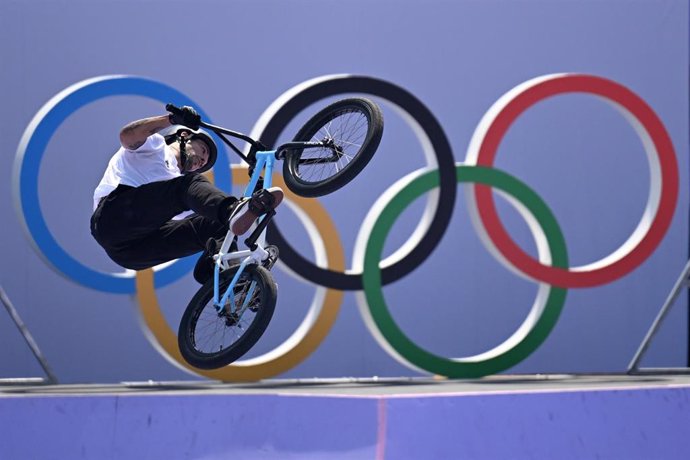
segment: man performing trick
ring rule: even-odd
[[[245,234],[260,215],[278,206],[283,198],[283,191],[278,187],[259,190],[250,198],[238,199],[219,190],[201,174],[212,167],[217,158],[217,147],[209,134],[200,129],[200,116],[192,107],[183,107],[179,113],[141,119],[127,124],[120,132],[121,148],[115,153],[94,193],[94,210],[91,220],[91,233],[113,261],[127,269],[140,270],[203,251],[194,269],[194,279],[203,284],[213,275],[213,257],[229,227],[235,235]]]

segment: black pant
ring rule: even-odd
[[[140,270],[202,251],[208,238],[222,239],[228,230],[228,219],[238,199],[224,193],[211,184],[205,177],[198,174],[189,174],[165,181],[151,183],[136,187],[120,185],[100,202],[91,219],[91,233],[113,261],[126,268]],[[181,220],[172,220],[173,216],[192,209],[195,213]]]

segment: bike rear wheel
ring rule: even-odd
[[[383,118],[380,108],[370,100],[362,98],[349,98],[335,102],[314,115],[298,132],[293,141],[322,142],[325,146],[316,148],[291,149],[287,152],[283,167],[284,179],[288,188],[298,195],[308,197],[317,197],[331,193],[347,184],[356,177],[369,162],[379,145],[383,131]]]
[[[213,304],[213,280],[203,285],[190,302],[181,320],[178,335],[178,343],[181,354],[188,363],[200,369],[216,369],[232,363],[248,352],[264,333],[273,315],[277,297],[276,285],[269,271],[260,265],[247,265],[228,299],[228,303],[219,312]],[[235,266],[221,273],[219,282],[221,297],[229,285],[239,267]],[[232,309],[233,301],[236,309]]]

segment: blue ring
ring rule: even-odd
[[[57,242],[48,228],[41,212],[38,193],[39,167],[47,145],[59,126],[73,113],[87,104],[106,97],[118,95],[145,96],[165,103],[171,102],[177,105],[189,105],[197,108],[203,119],[210,120],[197,104],[176,89],[157,81],[140,77],[121,75],[109,75],[86,80],[71,86],[61,92],[44,105],[31,122],[24,133],[18,149],[14,167],[14,192],[18,210],[39,254],[58,272],[84,286],[104,292],[130,294],[136,293],[135,279],[116,274],[100,272],[87,267],[69,255]],[[160,287],[173,283],[189,272],[194,264],[194,256],[189,256],[155,273],[155,284]],[[217,162],[213,169],[217,187],[231,191],[231,178],[228,167],[220,168],[218,164],[227,165],[229,163]],[[222,142],[216,143],[227,159],[227,150]]]

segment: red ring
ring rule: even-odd
[[[488,236],[501,254],[516,268],[531,278],[563,288],[588,287],[609,283],[627,274],[637,267],[656,249],[670,225],[676,205],[678,193],[678,169],[674,147],[664,126],[653,110],[637,95],[618,83],[599,77],[577,74],[558,75],[527,88],[515,96],[498,114],[489,127],[481,143],[477,157],[477,165],[492,166],[500,143],[512,123],[526,110],[539,101],[558,94],[578,92],[593,94],[618,103],[630,112],[644,127],[654,143],[659,159],[662,185],[658,210],[647,233],[642,239],[628,254],[606,266],[588,271],[574,271],[544,265],[523,251],[508,235],[498,216],[490,187],[475,184],[478,213]]]

